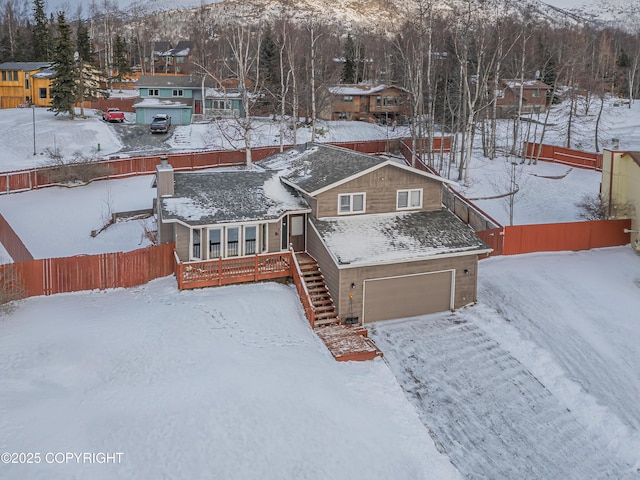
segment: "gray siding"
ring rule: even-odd
[[[185,262],[189,261],[190,237],[190,232],[189,228],[179,224],[175,224],[175,231],[176,251],[179,258],[181,262]]]
[[[307,252],[316,259],[325,280],[325,283],[333,299],[336,309],[339,301],[340,290],[339,288],[340,274],[337,266],[327,251],[324,245],[321,241],[312,225],[308,222],[307,229]]]
[[[397,190],[423,188],[423,205],[421,210],[431,211],[440,209],[442,205],[442,182],[428,178],[416,173],[392,166],[387,166],[332,189],[317,196],[317,204],[312,205],[316,217],[320,218],[337,216],[338,208],[338,194],[366,192],[366,214],[386,213],[396,211]]]

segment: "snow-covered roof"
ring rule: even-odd
[[[188,108],[193,104],[193,99],[185,99],[179,100],[159,98],[154,97],[152,98],[144,98],[134,103],[134,108],[152,108],[156,107],[169,108]]]
[[[239,98],[241,95],[241,93],[234,89],[230,90],[222,90],[214,88],[206,88],[205,93],[205,98]]]
[[[313,224],[327,247],[340,266],[360,266],[384,263],[394,263],[402,261],[413,261],[432,258],[436,256],[451,256],[457,254],[478,254],[490,251],[489,247],[476,236],[472,230],[446,209],[435,211],[403,212],[325,218],[321,220],[312,219]]]
[[[51,78],[55,77],[57,71],[47,68],[44,69],[32,75],[33,78]]]
[[[443,178],[405,166],[394,161],[371,155],[357,152],[348,149],[322,144],[306,144],[306,145],[268,158],[258,164],[268,168],[273,168],[283,169],[283,180],[288,184],[310,195],[314,196],[357,176],[387,165],[392,165],[397,168],[408,169],[417,174],[446,183],[455,183]]]
[[[328,87],[328,91],[332,94],[337,95],[369,95],[374,94],[389,88],[395,88],[403,91],[407,91],[403,88],[391,85],[379,85],[357,84],[347,84],[343,85],[339,85]]]
[[[276,219],[289,211],[310,211],[308,204],[294,191],[288,188],[280,181],[278,172],[272,171],[243,170],[239,171],[204,172],[200,173],[174,173],[174,196],[162,198],[162,210],[164,219],[176,219],[191,225],[206,225]]]
[[[531,88],[550,89],[550,86],[538,80],[526,80],[522,81],[518,79],[503,79],[502,82],[507,88],[513,89],[522,87],[525,88]]]

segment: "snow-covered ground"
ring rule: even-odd
[[[57,188],[11,195],[0,195],[0,210],[36,257],[44,257],[131,250],[145,244],[141,222],[124,222],[111,227],[96,238],[89,237],[90,232],[101,227],[109,196],[115,203],[115,211],[150,208],[154,192],[149,186],[151,180],[148,176],[130,180],[114,180],[71,189]],[[578,210],[575,204],[586,195],[595,195],[599,192],[600,173],[541,162],[537,165],[518,164],[515,169],[519,192],[515,197],[514,224],[523,224],[574,221],[578,219]],[[60,147],[65,155],[70,156],[77,150],[87,155],[97,152],[94,144],[101,143],[101,154],[114,153],[123,147],[115,131],[120,125],[107,125],[96,115],[74,120],[57,117],[43,109],[36,109],[36,122],[38,149]],[[0,151],[0,170],[46,165],[44,155],[33,156],[33,146],[30,137],[32,112],[28,109],[0,110],[0,142],[7,147]],[[470,181],[468,186],[460,185],[458,189],[466,196],[473,199],[495,196],[509,192],[513,158],[503,157],[488,161],[476,150],[470,164]],[[620,149],[640,149],[640,103],[634,103],[631,109],[622,106],[614,107],[614,99],[607,102],[601,138],[620,138]],[[168,142],[176,149],[184,151],[235,146],[220,131],[224,124],[177,126]],[[321,122],[321,141],[346,141],[380,139],[409,134],[404,130],[388,131],[386,127],[359,122]],[[279,124],[268,119],[258,119],[252,136],[256,145],[278,145]],[[502,225],[509,225],[508,203],[505,197],[474,202]],[[588,116],[579,117],[574,126],[573,139],[589,151],[594,119],[594,107]],[[545,142],[561,145],[565,143],[561,107],[556,107],[550,118],[551,125],[545,136]],[[509,123],[505,121],[500,124],[502,142],[508,142]],[[310,130],[303,128],[298,132],[298,142],[310,141]],[[289,129],[287,142],[293,141]]]
[[[482,260],[479,271],[479,305],[461,311],[375,324],[369,329],[372,337],[385,354],[385,359],[436,441],[466,478],[535,479],[640,478],[640,350],[640,259],[628,246],[583,252],[523,255]]]
[[[455,479],[462,478],[444,455],[439,452],[390,371],[382,361],[337,363],[309,327],[293,287],[272,283],[178,292],[173,278],[165,278],[137,288],[33,298],[22,302],[10,317],[0,317],[0,452],[40,452],[40,464],[0,464],[2,480],[111,479],[278,479]],[[47,463],[47,453],[122,453],[120,464]]]

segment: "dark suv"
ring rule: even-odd
[[[171,117],[166,114],[159,114],[154,116],[150,125],[150,133],[167,133],[171,124]]]

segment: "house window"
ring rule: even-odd
[[[345,95],[342,97],[342,101],[345,102],[353,102],[353,96],[351,95]]]
[[[174,96],[172,97],[183,97],[183,90],[181,89],[173,89],[172,95]]]
[[[158,97],[159,95],[159,89],[149,89],[148,92],[148,96],[153,96]]]
[[[268,250],[268,226],[265,222],[265,224],[262,224],[261,241],[261,249],[263,253],[267,252]]]
[[[338,120],[348,120],[348,117],[347,113],[341,112],[339,112],[338,115]]]
[[[209,259],[217,258],[221,258],[221,247],[222,233],[221,229],[209,229]]]
[[[213,100],[212,104],[214,110],[221,110],[230,109],[230,102],[223,100]]]
[[[382,99],[380,95],[377,95],[376,98],[376,103],[379,107],[381,105]]]
[[[399,102],[398,99],[398,97],[394,96],[386,96],[384,99],[384,106],[397,106]]]
[[[29,89],[29,73],[27,72],[25,72],[25,89]]]
[[[342,194],[338,196],[338,214],[364,213],[365,209],[365,193],[355,193],[353,194]]]
[[[47,88],[39,88],[39,98],[42,99],[46,99],[47,97]]]
[[[227,235],[226,248],[226,256],[229,257],[239,256],[239,227],[229,227],[226,231]]]
[[[244,226],[244,254],[249,255],[257,253],[257,226]]]
[[[422,207],[422,189],[413,189],[411,190],[398,190],[397,195],[397,210],[410,209],[417,209]]]
[[[499,89],[495,91],[495,97],[500,99],[505,97],[505,93],[504,90],[501,90]]]
[[[532,97],[535,98],[539,98],[540,96],[540,89],[534,89],[532,93]]]
[[[201,259],[201,229],[192,229],[192,258],[197,259]]]
[[[2,71],[2,81],[6,81],[7,79],[7,73],[6,71]]]

